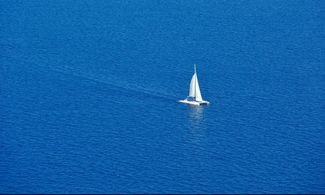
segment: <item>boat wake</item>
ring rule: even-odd
[[[82,72],[78,70],[72,68],[64,67],[51,67],[46,65],[42,65],[31,62],[28,60],[16,59],[12,58],[10,60],[19,61],[19,64],[25,65],[30,69],[35,71],[41,68],[45,71],[52,71],[69,76],[70,77],[75,77],[80,79],[87,80],[93,82],[99,83],[111,88],[113,90],[120,92],[129,96],[130,92],[135,95],[143,95],[149,98],[156,98],[166,100],[174,101],[177,97],[171,94],[159,92],[139,85],[133,84],[127,81],[123,81],[113,77],[109,77],[106,75],[99,75],[88,73]],[[31,65],[38,66],[32,68]]]

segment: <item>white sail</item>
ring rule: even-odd
[[[197,76],[196,71],[196,66],[194,63],[194,75],[193,75],[191,80],[189,93],[189,97],[193,97],[196,101],[202,101],[202,98],[200,90]]]
[[[192,77],[190,84],[189,95],[189,97],[195,97],[196,83],[196,72]]]
[[[196,80],[195,85],[195,100],[198,101],[202,101],[203,100],[201,94],[198,81],[196,73],[195,74],[195,78],[196,76],[195,82]]]

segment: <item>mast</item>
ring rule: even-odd
[[[195,80],[194,85],[195,83],[194,92],[194,98],[196,101],[196,85],[197,81],[196,68],[196,64],[194,64],[194,70]]]

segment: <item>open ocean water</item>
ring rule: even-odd
[[[72,0],[1,0],[0,8],[0,193],[325,193],[325,94],[324,15],[325,1],[315,0],[118,0],[76,1]],[[198,64],[198,74],[203,98],[212,102],[208,107],[193,107],[176,102],[187,96],[194,63]]]

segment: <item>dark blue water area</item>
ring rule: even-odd
[[[324,1],[320,0],[192,0],[163,0],[111,0],[82,1],[62,0],[49,1],[39,0],[2,0],[0,7],[0,193],[325,193],[325,63]],[[177,103],[187,96],[194,63],[197,64],[202,97],[212,103],[200,108]]]

